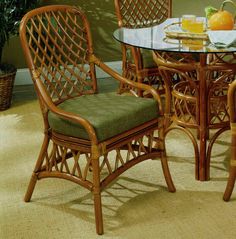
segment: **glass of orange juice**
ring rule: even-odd
[[[203,33],[204,29],[204,24],[205,26],[204,19],[200,18],[196,18],[193,22],[192,20],[188,25],[188,31],[194,33]]]
[[[189,31],[189,29],[191,26],[192,22],[195,22],[196,18],[196,16],[194,15],[183,15],[181,21],[181,25],[183,30],[185,31]]]

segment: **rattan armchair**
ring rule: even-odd
[[[224,194],[223,198],[225,201],[229,201],[234,188],[235,183],[236,179],[236,80],[234,80],[234,82],[230,85],[228,93],[228,101],[230,118],[231,128],[231,156],[229,172],[229,176],[226,189]]]
[[[163,115],[159,96],[153,88],[147,85],[133,82],[121,76],[106,65],[94,55],[89,24],[83,12],[76,7],[61,5],[52,5],[33,10],[27,13],[21,21],[20,30],[21,43],[38,97],[42,112],[44,123],[44,141],[24,199],[26,202],[30,201],[36,182],[41,179],[52,177],[65,179],[76,183],[92,192],[94,199],[96,230],[98,234],[103,234],[103,227],[101,193],[104,188],[121,174],[131,167],[144,160],[160,158],[164,175],[169,191],[174,192],[175,190],[168,167],[163,136]],[[99,67],[115,79],[134,88],[147,91],[154,97],[150,99],[114,93],[98,93],[95,67]]]
[[[171,17],[172,9],[172,0],[140,0],[136,1],[132,0],[114,0],[116,13],[118,20],[118,27],[134,28],[138,28],[147,27],[159,24],[163,22],[168,18]],[[164,86],[161,78],[159,74],[158,68],[153,60],[151,51],[129,46],[122,43],[122,64],[123,76],[124,76],[134,81],[151,85],[157,89],[160,93],[164,92]],[[133,89],[128,85],[121,83],[120,86],[120,92],[129,91],[133,92]],[[142,96],[147,94],[143,91],[139,90],[135,92]]]

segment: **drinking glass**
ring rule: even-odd
[[[194,15],[183,15],[182,18],[181,22],[182,28],[184,31],[189,31],[189,28],[192,22],[194,22],[196,20],[196,16]]]
[[[190,22],[188,26],[188,31],[194,33],[203,33],[204,31],[204,26],[205,24],[204,19],[200,18],[196,18],[195,20]]]

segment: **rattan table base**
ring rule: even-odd
[[[193,144],[195,153],[195,171],[196,179],[202,181],[209,180],[210,176],[210,160],[212,148],[219,135],[230,128],[227,100],[228,84],[235,80],[236,70],[236,54],[230,53],[211,53],[207,54],[203,53],[197,54],[162,52],[155,51],[154,58],[158,65],[167,90],[166,95],[166,118],[167,125],[166,134],[173,129],[181,129],[189,136]],[[173,85],[173,78],[178,79],[178,83]],[[196,129],[196,134],[194,134],[192,129]]]

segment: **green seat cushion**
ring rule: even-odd
[[[126,131],[146,122],[158,117],[158,109],[156,101],[152,99],[123,95],[119,95],[115,93],[102,93],[104,94],[84,95],[76,98],[70,99],[57,106],[61,109],[77,114],[86,119],[91,123],[95,130],[97,137],[100,142]],[[67,135],[85,139],[89,139],[88,134],[82,126],[74,122],[60,118],[56,114],[49,112],[48,118],[50,127],[55,131]]]

